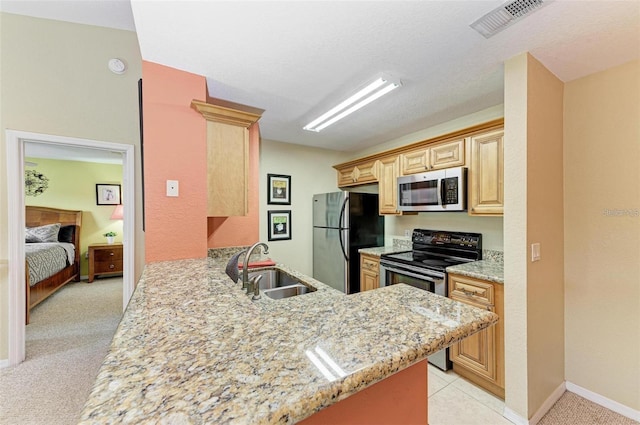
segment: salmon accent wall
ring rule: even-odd
[[[259,124],[256,123],[249,127],[249,172],[248,215],[240,217],[208,217],[208,239],[207,244],[208,248],[215,248],[251,245],[259,240],[259,195],[260,191],[259,172],[259,159],[260,139]],[[264,189],[266,192],[266,180],[264,183]]]
[[[193,99],[204,99],[207,94],[205,77],[189,73],[143,60],[142,68],[143,82],[144,146],[144,162],[146,263],[189,258],[202,258],[207,256],[206,181],[206,122],[201,115],[190,106]],[[179,184],[179,197],[166,197],[166,180],[177,180]]]

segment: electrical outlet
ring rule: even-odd
[[[409,229],[405,229],[404,234],[405,237],[410,238],[412,235],[412,231]]]

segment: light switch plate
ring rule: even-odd
[[[540,243],[533,243],[531,246],[531,260],[532,262],[539,261],[541,258],[540,247]]]
[[[179,182],[176,180],[167,180],[166,183],[166,196],[169,197],[178,197],[179,195]]]

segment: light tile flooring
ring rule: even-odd
[[[444,372],[429,364],[428,369],[428,394],[429,398],[428,407],[429,425],[514,425],[502,416],[504,408],[504,402],[500,399],[472,384],[452,371]]]

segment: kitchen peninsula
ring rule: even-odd
[[[81,417],[81,424],[108,423],[294,423],[323,413],[421,364],[428,355],[495,323],[498,319],[495,314],[403,285],[397,285],[347,296],[318,281],[290,270],[283,265],[276,265],[314,288],[315,292],[280,300],[264,297],[254,302],[223,272],[227,259],[237,250],[217,250],[210,255],[215,258],[184,260],[148,264],[118,328]],[[425,365],[424,372],[425,400],[427,377]]]

